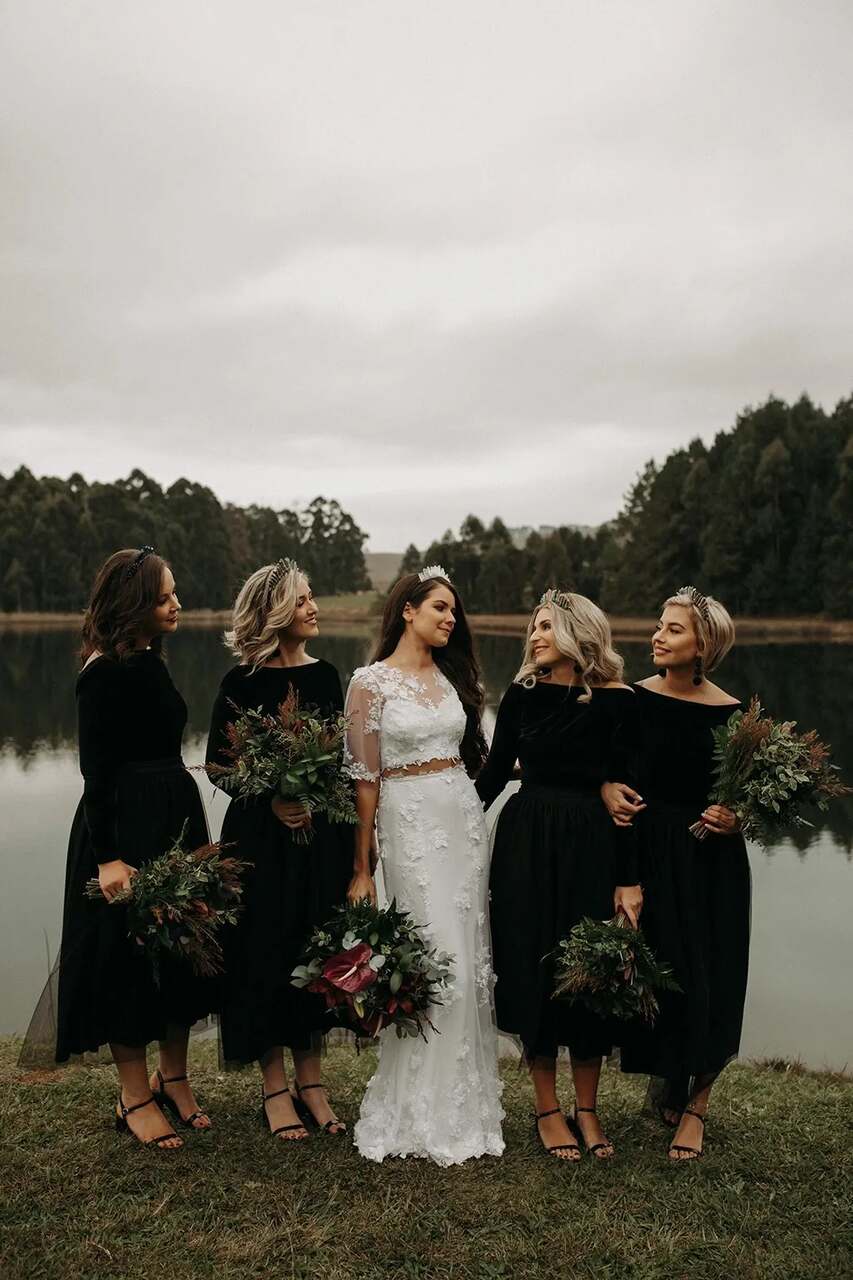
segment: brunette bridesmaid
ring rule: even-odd
[[[687,585],[666,600],[652,642],[656,673],[637,684],[635,734],[602,794],[617,825],[634,823],[639,838],[640,874],[645,893],[644,932],[658,955],[672,964],[682,993],[665,993],[661,1000],[661,1013],[653,1029],[632,1028],[621,1050],[622,1069],[652,1076],[650,1095],[660,1116],[676,1130],[668,1152],[673,1160],[693,1160],[702,1154],[706,1112],[713,1083],[739,1050],[747,980],[750,922],[750,872],[745,844],[734,813],[724,806],[707,804],[712,785],[712,730],[727,721],[740,702],[708,678],[732,647],[735,627],[723,604]],[[712,834],[699,842],[688,829],[701,816]]]
[[[598,796],[616,729],[632,708],[634,694],[621,681],[623,662],[613,648],[608,620],[593,602],[575,593],[549,590],[531,617],[521,669],[501,701],[489,756],[476,784],[487,808],[511,778],[516,760],[520,761],[522,786],[507,802],[497,821],[491,872],[491,922],[496,976],[495,999],[498,1028],[520,1037],[535,1089],[537,1130],[546,1151],[562,1159],[580,1160],[581,1144],[600,1160],[614,1156],[613,1145],[603,1132],[595,1109],[602,1058],[612,1048],[612,1028],[584,1008],[553,999],[555,947],[583,917],[608,918],[621,908],[635,924],[642,906],[631,833],[616,833]],[[560,1045],[570,1051],[576,1099],[573,1117],[564,1116],[556,1094],[556,1063]]]
[[[149,546],[112,554],[97,574],[83,624],[82,669],[76,685],[80,763],[85,788],[72,825],[67,862],[63,931],[59,965],[56,1061],[61,1063],[109,1044],[122,1086],[116,1109],[116,1126],[148,1145],[171,1149],[183,1145],[163,1116],[164,1105],[189,1129],[206,1129],[211,1122],[198,1105],[187,1078],[187,1045],[190,1025],[215,1009],[217,985],[209,979],[197,979],[183,962],[164,957],[158,987],[143,952],[127,936],[126,908],[111,901],[130,884],[137,868],[166,851],[182,831],[190,849],[208,842],[206,820],[196,782],[183,766],[180,746],[188,712],[160,653],[164,637],[176,631],[180,607],[170,566]],[[159,1041],[159,1068],[149,1081],[145,1047],[153,1040]],[[85,882],[97,875],[104,896],[100,901],[85,897]]]
[[[291,986],[291,973],[313,928],[329,919],[333,908],[344,902],[351,872],[352,829],[306,812],[302,806],[277,799],[232,800],[223,821],[222,841],[234,843],[233,854],[254,864],[246,876],[240,922],[223,937],[226,969],[221,1020],[222,1053],[227,1064],[238,1066],[259,1062],[262,1080],[262,1117],[274,1136],[287,1141],[307,1138],[309,1126],[340,1136],[347,1128],[333,1113],[321,1082],[320,1042],[329,1024],[322,998]],[[225,675],[213,709],[207,752],[207,763],[226,763],[227,725],[248,707],[272,714],[294,689],[302,705],[316,708],[324,718],[343,711],[343,696],[338,672],[329,662],[308,656],[305,643],[319,635],[317,606],[305,575],[291,560],[280,560],[253,573],[238,594],[227,643],[240,662]],[[284,1047],[292,1050],[296,1096],[291,1095],[284,1064]],[[296,843],[294,833],[311,824],[314,836],[308,845]]]

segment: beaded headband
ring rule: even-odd
[[[154,547],[150,545],[145,545],[139,551],[134,559],[128,566],[125,571],[124,578],[125,582],[129,581],[135,576],[143,562],[149,555],[154,553]]]
[[[684,595],[688,597],[695,608],[706,623],[710,623],[710,610],[707,598],[693,585],[686,585],[678,588],[675,594],[678,596]]]
[[[552,604],[556,604],[560,608],[566,611],[572,610],[572,598],[570,593],[561,591],[554,588],[550,588],[544,592],[539,602],[539,607]]]
[[[294,561],[289,558],[281,558],[275,563],[267,580],[266,595],[267,601],[269,601],[275,588],[282,579],[287,575],[298,570],[298,567]]]
[[[434,578],[443,578],[448,581],[450,581],[449,575],[442,565],[436,564],[431,564],[423,568],[418,574],[418,578],[420,582],[424,582]]]

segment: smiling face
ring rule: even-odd
[[[174,576],[168,566],[164,566],[160,584],[160,591],[154,607],[146,621],[145,632],[148,640],[160,635],[169,635],[177,630],[179,613],[182,607],[177,596]]]
[[[554,621],[552,608],[547,605],[538,610],[534,620],[533,629],[530,636],[530,647],[532,659],[538,669],[545,667],[553,670],[563,664],[569,664],[569,660],[558,647],[554,635]]]
[[[319,635],[319,629],[317,621],[318,613],[318,608],[313,596],[310,585],[306,577],[300,574],[297,580],[296,589],[296,603],[293,617],[282,637],[289,642],[298,641],[305,641]]]
[[[411,627],[415,636],[428,646],[435,648],[443,648],[447,646],[453,631],[456,619],[456,601],[453,592],[445,585],[436,585],[417,607],[407,602],[403,611],[404,622]]]
[[[677,668],[691,665],[699,653],[699,647],[693,624],[692,609],[681,605],[669,605],[664,609],[652,639],[653,653],[653,661],[656,667]]]

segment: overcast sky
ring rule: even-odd
[[[373,551],[423,544],[471,512],[516,523],[596,523],[613,515],[639,466],[699,434],[708,441],[747,404],[807,391],[828,409],[853,390],[853,81],[851,0],[375,0],[0,0],[2,183],[0,202],[0,468],[113,480],[137,465],[165,484],[182,475],[208,483],[223,500],[290,506],[321,494],[338,498],[368,532]]]

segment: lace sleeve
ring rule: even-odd
[[[349,686],[345,711],[350,720],[344,751],[344,768],[347,774],[356,781],[374,782],[378,780],[381,772],[380,727],[382,704],[381,694],[376,681],[372,679],[368,670],[355,671]]]

